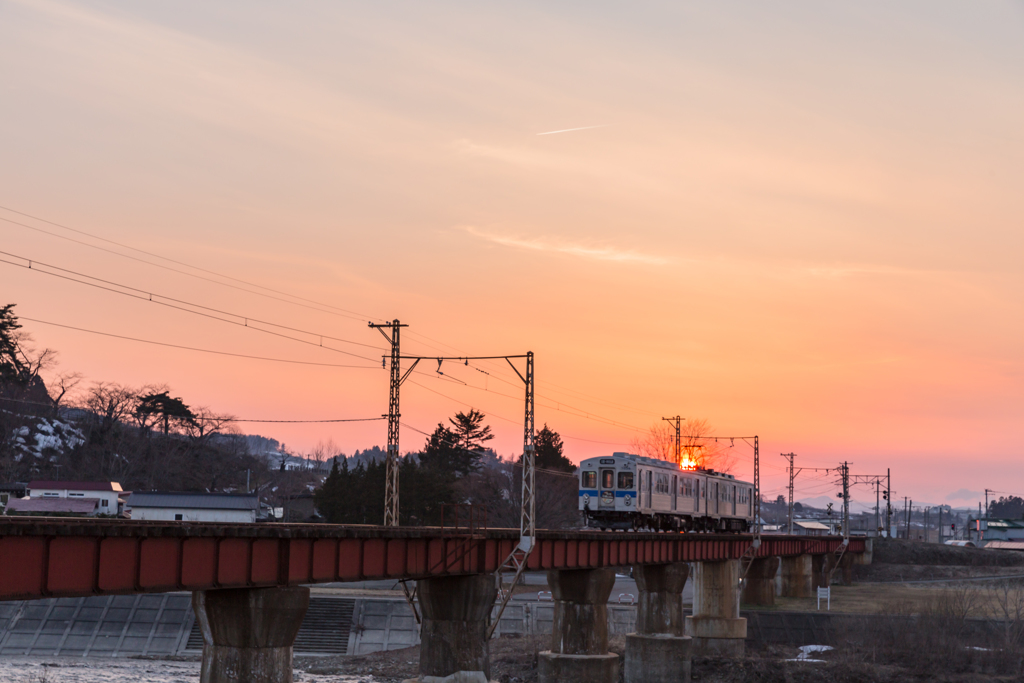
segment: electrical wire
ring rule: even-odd
[[[360,313],[264,286],[180,261],[166,257],[105,238],[93,234],[4,206],[0,206],[0,209],[98,240],[113,245],[195,270],[277,294],[338,311],[354,319],[362,321],[370,317]],[[127,258],[174,271],[183,274],[259,295],[266,296],[259,293],[212,280],[140,259],[75,240],[35,227],[6,218],[0,217],[1,220],[44,233]],[[301,305],[296,302],[287,302]]]
[[[199,421],[234,422],[257,423],[338,423],[379,421],[388,420],[387,416],[364,418],[326,419],[310,419],[296,420],[274,419],[247,419],[231,417],[201,416],[193,416],[193,420]],[[29,405],[38,405],[53,409],[55,404],[5,397],[0,397],[0,401],[4,401]]]
[[[544,468],[539,468],[535,467],[535,471],[560,476],[565,476],[576,479],[575,474]],[[430,437],[434,435],[414,427],[401,421],[400,425],[419,433]],[[459,450],[468,450],[463,448],[458,444],[454,443],[446,439],[441,439],[441,442]],[[513,461],[509,463],[511,466],[522,468],[522,464]]]
[[[93,330],[21,316],[19,316],[19,320],[28,321],[113,338],[178,349],[249,359],[274,362],[325,367],[348,368],[381,369],[376,365],[369,366],[363,365],[334,364],[256,356],[187,346],[137,338]]]
[[[277,324],[161,295],[155,294],[139,289],[23,257],[0,250],[1,254],[26,261],[28,266],[1,258],[0,262],[78,283],[143,301],[148,301],[159,305],[246,328],[351,356],[376,363],[375,359],[328,346],[285,334],[249,325],[249,321],[297,332],[322,339],[328,339],[384,351],[380,348],[361,343]],[[50,268],[95,281],[91,282],[33,267],[33,264]],[[211,313],[204,313],[203,310],[237,318],[243,322],[220,317]],[[194,310],[184,306],[190,306],[201,310]]]

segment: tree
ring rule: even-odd
[[[721,472],[730,472],[735,464],[734,445],[731,438],[728,444],[715,438],[710,424],[705,418],[682,421],[680,433],[680,446],[682,465],[687,468],[712,469]],[[645,435],[634,438],[631,445],[643,456],[671,461],[675,461],[675,430],[666,422],[662,421],[654,424]]]
[[[195,426],[196,416],[188,406],[178,397],[170,397],[167,390],[160,392],[141,396],[135,410],[136,417],[142,425],[147,426],[150,418],[157,422],[162,421],[164,436],[168,435],[171,421],[173,420],[184,426]]]
[[[1008,519],[1015,519],[1024,518],[1024,501],[1021,497],[1009,495],[1011,496],[1002,496],[996,501],[989,502],[989,517]]]
[[[440,423],[428,439],[423,451],[419,456],[420,464],[443,472],[448,472],[454,478],[461,478],[479,470],[481,457],[486,451],[483,443],[493,438],[490,427],[482,424],[485,416],[476,410],[471,410],[469,414],[459,413],[449,420],[453,427],[449,428]]]
[[[477,471],[479,467],[479,461],[485,450],[484,443],[494,438],[490,426],[482,424],[486,415],[472,408],[468,414],[460,412],[448,420],[454,427],[452,431],[456,439],[455,446],[465,453],[466,465],[469,471]]]
[[[780,494],[777,498],[775,502],[776,505],[784,505],[786,504],[786,500],[784,496]]]
[[[348,468],[347,459],[341,455],[341,466],[339,467],[338,457],[333,458],[331,470],[320,489],[314,493],[314,502],[317,509],[327,522],[337,524],[349,522],[352,515],[351,502],[352,474]]]
[[[21,349],[19,343],[19,330],[21,325],[13,311],[15,304],[8,304],[0,308],[0,381],[13,383],[23,386],[27,385],[29,378],[28,369],[23,362]]]
[[[559,434],[548,427],[546,422],[543,427],[537,434],[535,438],[535,466],[540,469],[553,470],[565,472],[575,472],[576,466],[567,458],[563,454],[564,445]]]

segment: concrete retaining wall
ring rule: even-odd
[[[16,602],[0,602],[0,656],[84,656],[93,657],[162,656],[201,653],[202,641],[191,606],[191,596],[187,593],[71,598]],[[418,629],[408,604],[402,599],[313,597],[296,641],[295,652],[306,655],[329,654],[360,654],[408,647],[419,643]],[[914,618],[817,612],[746,611],[748,646],[757,647],[770,643],[791,645],[830,644],[844,639],[844,634],[866,633],[874,629],[915,628]],[[553,602],[512,601],[507,607],[495,632],[499,635],[542,635],[552,632]],[[609,604],[609,634],[620,635],[634,631],[636,606]],[[998,622],[970,619],[969,634],[984,638],[999,636]]]

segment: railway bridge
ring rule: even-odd
[[[520,540],[520,530],[353,526],[314,524],[231,524],[47,518],[7,518],[0,521],[0,600],[180,591],[190,591],[204,638],[202,682],[291,681],[292,644],[308,605],[310,584],[378,579],[416,580],[421,617],[420,679],[424,682],[485,679],[489,674],[488,621],[499,590],[494,575]],[[742,653],[747,623],[739,617],[740,600],[757,605],[774,601],[774,579],[781,563],[783,595],[807,597],[838,568],[848,573],[852,562],[870,562],[870,548],[865,540],[834,537],[762,536],[758,545],[752,535],[732,535],[539,530],[526,568],[546,571],[556,607],[551,647],[539,660],[541,681],[618,681],[619,658],[607,650],[607,604],[616,568],[633,567],[640,592],[636,633],[627,638],[626,681],[678,680],[689,672],[690,651],[730,656]],[[693,615],[683,615],[681,592],[692,568],[694,587]]]

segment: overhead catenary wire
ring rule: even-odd
[[[364,356],[314,342],[248,324],[251,322],[279,328],[323,339],[342,342],[379,350],[379,347],[265,321],[162,295],[155,294],[141,289],[117,283],[6,252],[0,250],[1,254],[25,261],[27,265],[3,259],[0,262],[115,293],[135,299],[154,303],[166,307],[287,339],[376,363],[376,359]],[[90,282],[73,277],[40,269],[38,265],[95,281]],[[238,320],[227,319],[212,313],[229,316]]]
[[[231,276],[209,269],[197,266],[134,247],[75,228],[30,214],[5,206],[0,206],[0,209],[110,244],[155,258],[219,277],[277,294],[338,311],[355,320],[362,321],[371,316],[303,297]],[[1,220],[61,238],[61,236],[51,232],[6,218],[0,217]],[[110,253],[158,267],[166,267],[106,249],[101,249]],[[71,241],[98,249],[99,247],[75,240]],[[174,271],[185,275],[207,280],[186,272]],[[225,283],[217,283],[224,286],[242,289]],[[259,295],[260,293],[243,290]],[[289,302],[300,306],[297,302]]]
[[[377,365],[360,365],[336,364],[256,356],[187,346],[132,337],[67,325],[19,315],[19,320],[27,321],[108,337],[136,342],[184,350],[263,361],[324,367],[373,369],[377,371],[381,368]]]
[[[561,471],[544,468],[534,467],[535,471],[554,475],[571,477],[575,479],[577,475]],[[399,422],[402,426],[429,437],[434,435],[412,426],[404,422]],[[469,450],[462,447],[458,444],[446,439],[440,439],[441,442],[456,449],[465,451]],[[508,464],[514,467],[522,468],[523,464],[519,463],[512,461],[501,461],[505,464]]]
[[[191,419],[198,421],[212,421],[226,423],[230,422],[245,423],[334,423],[365,422],[387,420],[386,416],[363,418],[312,419],[261,419],[239,418],[228,416],[202,416],[194,415]],[[0,397],[0,401],[10,402],[28,405],[35,405],[47,407],[53,409],[55,404],[7,397]]]

